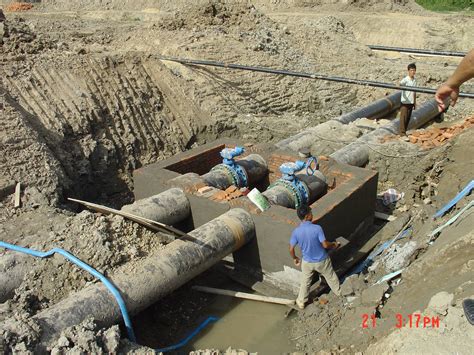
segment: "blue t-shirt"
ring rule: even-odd
[[[293,231],[291,237],[290,244],[293,248],[297,244],[301,249],[304,261],[309,262],[319,262],[325,260],[328,256],[327,251],[322,247],[322,242],[326,240],[324,233],[321,227],[309,221],[304,221]]]

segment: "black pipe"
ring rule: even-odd
[[[400,120],[397,118],[386,125],[362,136],[355,141],[347,145],[330,155],[330,157],[342,163],[357,166],[364,166],[369,157],[369,150],[368,145],[372,142],[378,144],[378,140],[383,137],[390,134],[397,135],[399,132],[399,128]],[[407,129],[416,129],[426,124],[439,115],[437,102],[433,99],[426,102],[419,108],[413,112]]]
[[[321,171],[317,170],[314,175],[298,174],[296,175],[299,180],[305,184],[309,194],[307,204],[310,205],[327,192],[327,185],[326,178]],[[271,204],[285,207],[295,209],[297,204],[295,195],[291,191],[291,189],[281,185],[275,185],[270,187],[261,194],[266,197]]]
[[[402,90],[423,93],[432,94],[436,94],[436,89],[434,89],[423,87],[409,87],[380,82],[365,80],[353,79],[333,76],[329,76],[321,74],[312,74],[308,73],[284,70],[274,69],[263,67],[246,66],[237,64],[230,64],[214,61],[198,60],[194,60],[182,58],[167,57],[163,56],[158,56],[158,59],[169,61],[177,62],[182,64],[199,65],[219,67],[225,68],[261,72],[283,75],[299,77],[345,83],[367,86],[398,90]],[[459,93],[459,97],[474,98],[474,93]]]
[[[406,48],[396,47],[383,46],[377,45],[368,45],[369,48],[373,50],[390,51],[404,52],[408,53],[427,54],[443,56],[449,56],[464,57],[467,53],[467,52],[445,51],[440,51],[425,49]]]
[[[370,119],[376,119],[384,117],[394,110],[400,108],[401,92],[399,91],[376,101],[366,106],[345,114],[333,119],[342,123],[347,124],[356,120],[364,117]]]
[[[386,116],[387,115],[400,107],[401,92],[398,91],[392,94],[374,102],[366,106],[327,121],[317,126],[322,128],[322,126],[331,127],[333,121],[337,121],[343,124],[347,124],[363,117],[370,119],[374,119]],[[318,132],[315,126],[298,133],[275,144],[279,149],[286,150],[299,151],[304,148],[310,148],[314,142],[319,139]]]

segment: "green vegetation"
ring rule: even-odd
[[[474,11],[474,0],[415,0],[418,4],[427,9],[433,11],[464,11],[462,10]]]

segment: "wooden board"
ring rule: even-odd
[[[202,286],[193,286],[192,288],[199,291],[208,293],[228,296],[245,299],[263,302],[267,303],[271,303],[285,305],[289,306],[294,305],[295,301],[291,299],[287,299],[272,297],[264,296],[253,294],[228,290],[214,288]]]
[[[338,237],[337,239],[336,237],[336,242],[339,242],[340,244],[340,246],[341,248],[350,243],[349,242],[347,239],[346,239],[342,237]]]
[[[16,185],[15,189],[14,202],[14,207],[16,208],[20,207],[21,203],[21,184],[19,181]]]
[[[393,221],[397,218],[395,216],[389,215],[379,212],[376,211],[374,215],[375,217],[375,218],[387,221]]]
[[[196,239],[183,232],[171,226],[139,216],[125,212],[101,205],[81,200],[70,198],[68,200],[78,203],[98,212],[105,214],[111,214],[118,215],[130,220],[138,223],[157,232],[163,232],[170,233],[181,238],[194,240]]]

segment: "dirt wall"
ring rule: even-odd
[[[250,3],[260,8],[271,10],[278,10],[296,7],[306,7],[329,6],[347,9],[366,9],[368,8],[380,10],[396,10],[404,7],[419,8],[413,0],[319,0],[222,0],[196,0],[191,3],[198,5],[212,3]],[[190,2],[185,0],[111,0],[107,1],[101,0],[83,0],[73,2],[65,0],[44,0],[40,3],[50,10],[142,10],[152,8],[157,8],[163,11],[172,11],[189,6]]]

